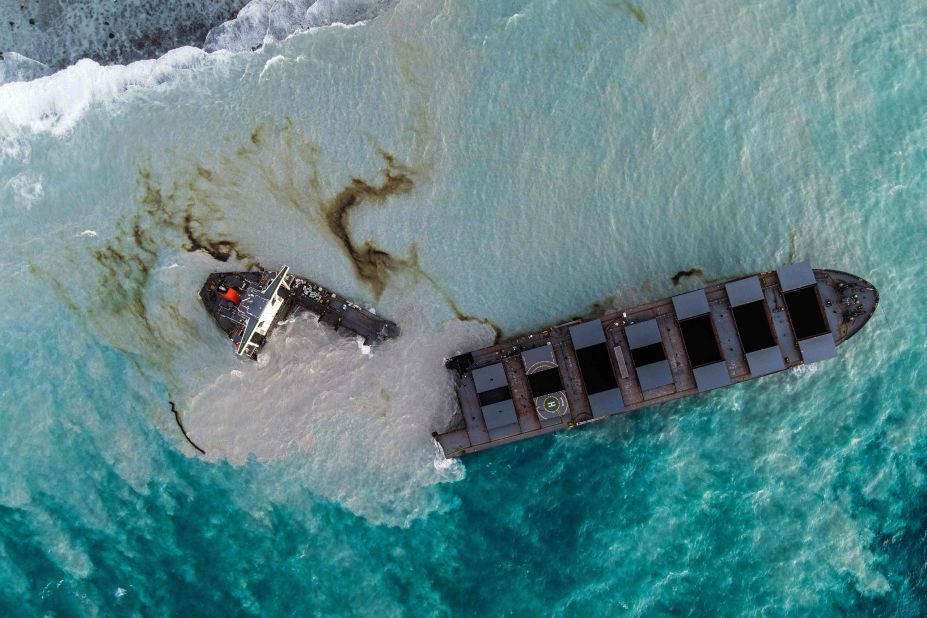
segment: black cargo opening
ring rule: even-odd
[[[661,343],[659,342],[631,350],[631,354],[635,367],[642,367],[660,361],[665,360],[665,354]]]
[[[814,285],[799,289],[785,292],[784,295],[790,318],[798,340],[802,340],[829,332],[826,322],[819,303]]]
[[[555,392],[563,390],[562,384],[558,369],[555,367],[533,373],[527,375],[531,391],[534,397],[540,397]]]
[[[735,307],[733,311],[737,328],[745,353],[749,353],[771,347],[775,344],[764,306],[765,300],[759,300]]]
[[[681,320],[680,325],[688,357],[693,368],[695,368],[720,361],[721,355],[714,333],[709,314]]]
[[[506,385],[486,391],[482,392],[478,394],[479,401],[481,406],[487,406],[511,399],[510,388]]]
[[[587,394],[590,395],[618,387],[608,356],[607,348],[605,343],[599,343],[576,351]]]

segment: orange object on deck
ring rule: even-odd
[[[239,305],[241,299],[238,291],[233,288],[228,288],[225,292],[221,294],[222,297],[230,301],[235,305]]]

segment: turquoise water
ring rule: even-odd
[[[527,1],[512,3],[397,3],[366,23],[309,30],[250,54],[179,49],[159,60],[106,68],[86,60],[47,78],[0,86],[0,333],[0,429],[0,607],[8,615],[923,615],[927,610],[927,448],[923,248],[927,245],[927,92],[924,88],[927,10],[908,0],[884,6],[808,2],[624,3]],[[775,267],[796,258],[859,274],[880,288],[877,315],[834,361],[452,462],[440,459],[429,435],[451,419],[454,394],[443,357],[493,340],[487,320],[509,334],[588,311],[596,303],[625,306],[703,285],[698,279],[670,282],[677,271],[698,266],[709,280]],[[231,255],[228,265],[285,264],[398,320],[404,336],[365,355],[353,343],[300,318],[277,332],[260,364],[240,364],[198,303],[196,292],[206,273],[221,266],[202,246]],[[324,216],[340,194],[360,185],[373,187],[348,214],[349,248]],[[200,458],[179,435],[166,400],[176,400],[191,435],[208,453]],[[391,256],[365,262],[366,242]]]

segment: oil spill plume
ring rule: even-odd
[[[679,285],[683,279],[691,277],[702,279],[704,278],[704,273],[702,269],[695,267],[693,268],[679,271],[671,277],[671,280],[674,285]]]

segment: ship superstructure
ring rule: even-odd
[[[315,313],[320,321],[333,327],[337,330],[361,337],[364,344],[368,345],[399,335],[399,329],[397,325],[305,278],[291,274],[287,265],[277,271],[211,273],[199,294],[207,310],[232,341],[237,355],[254,359],[276,326],[295,312],[302,309]]]
[[[449,359],[445,365],[456,372],[460,410],[445,433],[433,434],[447,456],[453,457],[603,419],[618,414],[836,357],[837,346],[856,334],[874,313],[879,299],[877,290],[865,280],[841,271],[812,269],[809,262],[799,262],[779,269],[721,283],[587,321],[571,322]]]

